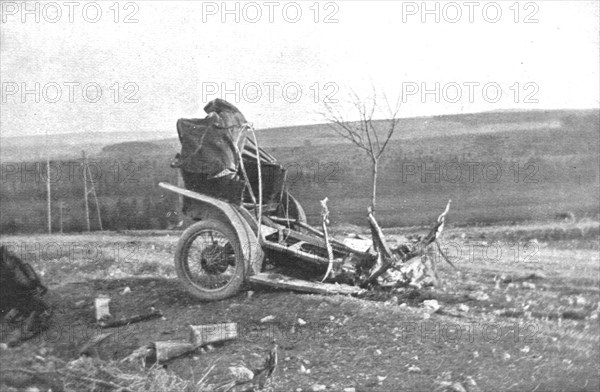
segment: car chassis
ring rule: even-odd
[[[327,230],[328,212],[325,200],[321,202],[323,221],[320,229],[309,225],[301,204],[287,191],[285,182],[286,172],[274,157],[259,147],[252,127],[234,106],[218,98],[204,107],[208,115],[205,119],[179,120],[177,125],[182,149],[172,166],[180,169],[184,187],[161,183],[160,187],[178,194],[182,197],[184,214],[195,222],[184,231],[177,245],[175,264],[178,277],[188,292],[202,300],[219,300],[235,295],[248,282],[315,293],[355,294],[378,284],[378,279],[391,268],[399,268],[413,258],[424,255],[427,247],[435,242],[442,232],[449,204],[427,234],[407,246],[391,249],[387,244],[373,213],[369,208],[368,216],[372,237],[372,245],[368,250],[355,248],[329,237]],[[266,272],[265,260],[275,268]]]

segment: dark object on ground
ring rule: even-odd
[[[127,325],[156,318],[159,318],[163,316],[162,312],[159,310],[153,309],[147,313],[124,318],[123,319],[111,320],[104,321],[104,320],[98,322],[98,325],[104,328],[110,328]]]
[[[11,335],[8,342],[9,346],[14,346],[25,340],[32,338],[46,328],[50,315],[50,308],[43,299],[43,295],[47,292],[47,288],[42,284],[38,276],[31,266],[23,261],[4,246],[0,246],[0,316],[3,322],[19,326]]]

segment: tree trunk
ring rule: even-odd
[[[378,166],[378,162],[377,160],[373,160],[372,167],[372,194],[371,207],[374,214],[376,207],[376,202],[377,182]]]

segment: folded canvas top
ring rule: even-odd
[[[243,126],[247,122],[242,113],[233,105],[221,99],[215,99],[207,104],[204,109],[207,115],[204,119],[178,119],[177,124],[177,129],[182,148],[179,158],[179,167],[186,172],[215,176],[228,170],[234,173],[237,169],[239,161],[235,146],[236,142],[238,150],[243,151],[246,136],[240,134],[243,130]]]

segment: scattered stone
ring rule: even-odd
[[[0,343],[0,349],[1,351],[8,350],[9,347],[8,346],[6,343]]]
[[[544,274],[540,272],[534,272],[522,278],[524,280],[538,280],[547,279],[547,276]]]
[[[229,367],[229,370],[232,375],[236,380],[241,381],[249,381],[253,379],[255,375],[254,372],[244,366],[241,365],[233,367]]]
[[[440,381],[435,384],[437,384],[437,388],[434,390],[437,392],[443,392],[448,391],[451,386],[452,386],[452,382],[448,381]]]
[[[130,287],[127,286],[127,288],[126,286],[120,294],[123,295],[130,293],[131,291]]]
[[[526,347],[523,347],[520,351],[524,353],[528,353],[530,350],[529,346],[524,346]]]
[[[489,300],[489,295],[486,293],[482,291],[478,291],[471,293],[466,296],[470,299],[478,301],[485,301]]]
[[[311,387],[311,391],[316,392],[325,391],[327,387],[325,385],[321,384],[313,384]]]
[[[534,290],[536,289],[536,285],[533,283],[527,282],[523,282],[522,285],[523,288],[528,289]]]
[[[297,318],[299,319],[297,321],[300,326],[303,326],[307,324],[307,322],[301,318]]]
[[[375,352],[376,355],[382,355],[382,351],[379,349],[378,348]]]
[[[95,300],[96,320],[101,321],[112,318],[109,309],[109,304],[111,300],[108,296],[104,295],[99,295]]]
[[[410,365],[408,369],[408,372],[421,372],[421,369],[418,367],[414,365]]]
[[[433,313],[437,312],[441,307],[437,300],[427,300],[423,301],[423,306],[428,312]]]
[[[458,310],[462,312],[468,312],[470,307],[465,304],[459,304],[458,306]]]
[[[343,392],[356,392],[356,389],[353,387],[347,387],[349,388],[345,388],[344,387]]]
[[[503,360],[509,360],[511,358],[510,354],[506,353],[504,353],[503,356]]]
[[[247,298],[249,299],[254,295],[254,291],[249,290],[248,292],[247,290]]]
[[[455,382],[451,384],[448,390],[454,392],[467,392],[467,391],[459,382]]]
[[[474,379],[470,376],[467,376],[465,379],[465,384],[467,385],[470,392],[475,388],[477,388],[477,384]]]
[[[577,296],[575,301],[576,305],[583,306],[587,304],[585,297],[579,296]]]
[[[261,319],[260,322],[263,323],[271,322],[271,321],[275,320],[275,316],[271,315],[267,316]]]
[[[381,383],[387,379],[387,376],[377,376],[378,382]]]

